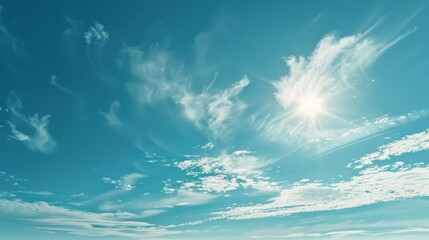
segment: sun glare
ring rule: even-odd
[[[313,118],[317,116],[319,113],[323,111],[323,107],[321,99],[319,97],[311,95],[310,95],[303,97],[299,103],[299,105],[298,109],[299,113],[305,116]]]

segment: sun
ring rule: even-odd
[[[315,118],[319,113],[323,112],[323,103],[320,97],[318,97],[314,95],[307,95],[303,97],[299,100],[298,107],[298,113],[304,116],[311,118]]]

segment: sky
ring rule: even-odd
[[[45,1],[0,0],[0,238],[17,240],[90,239],[414,239],[429,239],[429,57],[429,10],[427,1],[353,1],[349,0],[297,1],[195,1],[113,1]]]

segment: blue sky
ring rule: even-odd
[[[429,119],[428,77],[429,71],[429,12],[426,1],[201,1],[20,1],[0,1],[0,239],[387,239],[427,239],[429,235]]]

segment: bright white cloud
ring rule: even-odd
[[[10,138],[24,143],[26,145],[33,151],[38,151],[44,153],[49,153],[53,151],[56,144],[49,133],[47,128],[49,123],[50,115],[45,115],[40,118],[38,114],[35,114],[28,118],[23,114],[21,113],[22,103],[21,99],[15,94],[13,92],[8,99],[7,104],[8,108],[12,115],[11,121],[8,122],[11,129],[12,135],[10,135]],[[18,125],[22,126],[22,130],[18,130]]]
[[[311,144],[320,148],[319,152],[327,151],[337,147],[368,136],[397,125],[402,119],[392,119],[388,117],[387,122],[378,122],[378,118],[372,123],[368,122],[357,124],[341,118],[326,105],[334,99],[338,103],[339,94],[347,90],[357,87],[363,78],[366,69],[383,53],[397,42],[413,32],[407,33],[391,41],[384,41],[369,37],[369,32],[340,38],[334,35],[328,35],[321,40],[309,57],[293,56],[286,58],[286,63],[289,68],[289,73],[273,84],[276,90],[275,97],[277,101],[283,109],[283,114],[267,115],[257,118],[253,125],[255,129],[261,132],[263,136],[273,141],[300,146]],[[329,122],[329,126],[322,126],[325,122]]]
[[[407,153],[412,153],[422,151],[429,149],[429,129],[425,130],[425,131],[406,136],[401,139],[382,146],[378,147],[378,151],[371,153],[367,154],[361,158],[354,162],[356,164],[355,168],[361,168],[365,165],[369,165],[373,163],[373,161],[377,161],[387,160],[392,157],[401,155]]]
[[[327,184],[316,182],[297,183],[281,191],[279,196],[270,199],[269,203],[255,205],[234,207],[224,211],[214,213],[216,218],[239,219],[246,219],[261,218],[279,216],[286,216],[298,213],[324,211],[352,208],[382,202],[392,201],[403,198],[411,198],[429,196],[429,165],[402,166],[399,170],[394,171],[391,166],[377,167],[370,168],[360,172],[360,174],[351,178],[350,180]]]
[[[90,26],[87,32],[84,33],[84,37],[85,41],[87,44],[91,44],[92,41],[99,41],[103,43],[104,42],[109,38],[109,33],[106,31],[105,30],[103,25],[97,22],[95,22],[94,26]]]

